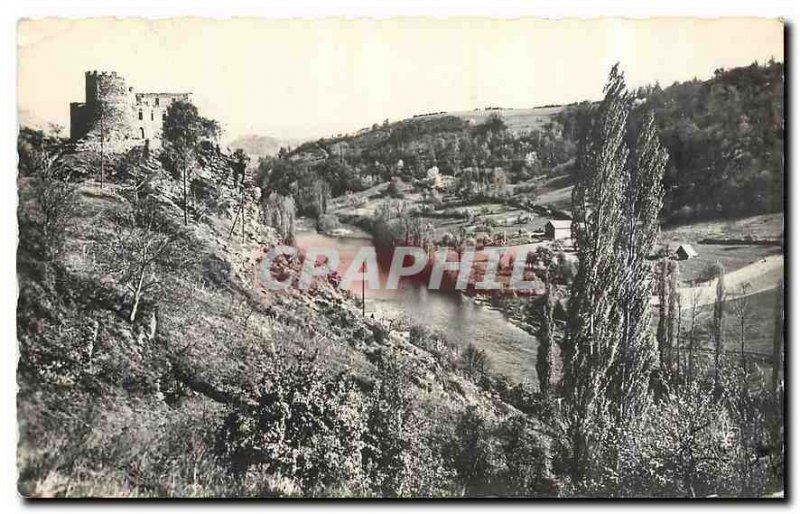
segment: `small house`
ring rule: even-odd
[[[677,247],[676,253],[678,260],[686,260],[694,258],[698,256],[697,252],[691,245],[687,244],[682,244]]]
[[[572,236],[572,220],[550,220],[545,225],[545,237],[552,240],[559,240],[570,239]]]

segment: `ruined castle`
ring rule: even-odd
[[[146,142],[151,146],[160,146],[162,129],[167,113],[168,106],[176,101],[190,101],[190,93],[148,93],[136,92],[133,87],[128,87],[125,78],[115,72],[102,72],[93,71],[85,73],[85,102],[74,102],[70,104],[70,137],[74,140],[80,140],[90,144],[100,142],[101,132],[109,149],[123,150]]]

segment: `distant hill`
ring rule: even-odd
[[[233,150],[240,149],[252,157],[269,156],[273,156],[277,154],[281,147],[293,147],[299,144],[300,140],[287,140],[275,138],[269,136],[257,135],[253,134],[238,137],[229,143],[229,147]]]
[[[472,124],[479,124],[484,122],[488,119],[490,115],[494,114],[502,118],[508,130],[512,132],[518,132],[536,130],[542,129],[544,125],[553,121],[554,117],[564,110],[566,106],[548,106],[544,107],[524,108],[509,109],[501,108],[477,109],[470,111],[460,111],[447,113],[447,115],[457,117],[465,120]]]
[[[594,103],[587,101],[568,105],[517,109],[490,107],[468,111],[422,113],[394,123],[386,123],[352,134],[310,141],[294,148],[277,163],[271,163],[262,171],[280,170],[268,179],[283,194],[293,194],[301,207],[320,188],[317,178],[327,183],[333,196],[364,189],[397,176],[409,181],[424,179],[434,165],[440,173],[458,178],[453,188],[463,195],[483,194],[494,181],[520,186],[517,191],[528,191],[542,180],[572,174],[581,136],[588,128]],[[664,179],[665,192],[662,220],[672,224],[701,220],[726,219],[784,211],[784,64],[772,61],[732,69],[719,69],[708,79],[677,82],[664,88],[657,84],[630,90],[635,105],[629,120],[634,133],[648,111],[654,111],[661,141],[670,155]],[[569,203],[568,183],[558,191],[539,191],[556,196],[556,202]]]
[[[19,126],[50,133],[52,128],[52,123],[44,119],[27,109],[21,108],[18,111],[18,118]],[[63,136],[67,136],[69,131],[68,127],[64,127],[62,134]]]

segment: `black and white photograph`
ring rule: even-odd
[[[181,17],[30,17],[16,25],[16,221],[16,240],[7,244],[16,255],[16,348],[16,488],[21,498],[128,499],[483,499],[787,499],[786,333],[787,167],[785,96],[787,20],[775,17],[544,18],[432,17]]]

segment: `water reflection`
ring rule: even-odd
[[[392,319],[403,317],[434,330],[444,333],[449,340],[463,346],[471,343],[487,352],[491,358],[493,370],[503,374],[514,380],[535,382],[535,352],[537,344],[534,337],[508,321],[500,312],[475,304],[472,300],[456,292],[429,290],[425,285],[414,282],[401,280],[400,289],[392,291],[365,287],[366,312],[379,318]],[[301,249],[318,248],[336,248],[340,256],[339,273],[343,275],[359,248],[365,245],[373,245],[371,239],[357,229],[347,235],[331,237],[312,232],[298,232],[297,244]],[[362,291],[362,281],[359,275],[348,288],[359,297]],[[385,284],[388,271],[385,267],[379,267],[380,283]]]

